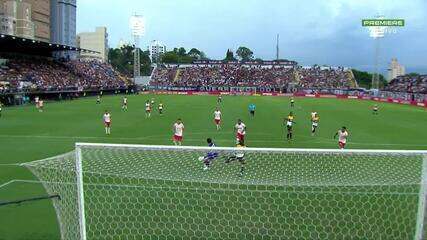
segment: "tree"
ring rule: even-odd
[[[352,69],[353,74],[359,86],[360,87],[367,88],[367,89],[371,88],[372,84],[372,80],[373,74],[369,73],[365,71],[361,71],[354,69]],[[380,84],[380,88],[382,88],[387,85],[387,82],[382,74],[379,75]]]
[[[180,48],[178,49],[176,48],[172,51],[167,52],[161,56],[161,62],[166,63],[186,63],[184,64],[192,63],[192,62],[194,59],[190,56],[186,54],[184,54],[185,50],[184,48]]]
[[[411,77],[415,77],[420,76],[420,74],[412,72],[408,74],[407,75]]]
[[[164,63],[178,63],[179,61],[179,57],[176,50],[176,53],[174,49],[174,51],[170,51],[165,53],[161,56],[161,61]]]
[[[180,48],[173,48],[173,50],[165,53],[160,57],[162,63],[188,64],[191,63],[195,60],[203,60],[207,59],[206,54],[202,51],[201,51],[196,48],[191,48],[190,51],[186,52],[186,49],[182,47],[178,47]]]
[[[187,55],[186,52],[185,48],[181,47],[178,49],[178,55],[182,57],[183,57]]]
[[[241,61],[248,61],[253,59],[253,53],[249,48],[242,46],[241,46],[237,49],[236,53],[238,57],[239,57]]]
[[[109,61],[112,66],[120,72],[131,77],[133,73],[133,60],[134,47],[131,45],[125,45],[120,48],[113,48],[109,49]],[[141,75],[150,75],[152,70],[151,65],[151,61],[149,57],[149,51],[141,51],[141,49],[137,49],[140,53]]]
[[[229,61],[236,61],[236,57],[235,59],[234,54],[229,48],[226,53],[226,56],[224,60]]]
[[[196,60],[200,60],[201,59],[201,55],[203,53],[199,50],[195,48],[192,48],[188,53],[189,56]]]

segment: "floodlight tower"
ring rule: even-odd
[[[276,41],[276,59],[278,62],[279,58],[279,34],[277,34]]]
[[[130,19],[130,26],[133,38],[134,38],[134,81],[141,76],[140,71],[140,53],[139,49],[140,49],[139,45],[140,37],[144,36],[145,30],[145,22],[143,16],[134,14]]]
[[[384,38],[387,27],[381,26],[374,26],[369,28],[370,33],[370,37],[374,39],[375,47],[374,68],[374,72],[372,78],[372,82],[371,89],[379,89],[379,84],[380,80],[379,73],[379,67],[380,47],[380,38]],[[384,16],[377,16],[376,19],[379,20],[384,19]]]

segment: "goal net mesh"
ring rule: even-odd
[[[241,173],[242,161],[228,161],[238,150],[217,148],[215,152],[219,155],[213,161],[210,169],[205,171],[199,158],[213,149],[139,146],[80,146],[83,173],[84,214],[87,239],[386,239],[413,239],[417,231],[417,218],[421,201],[424,155],[415,153],[359,152],[325,152],[289,150],[247,149],[243,150],[245,162],[243,176]],[[81,239],[81,217],[79,213],[76,161],[75,151],[63,155],[25,164],[43,184],[48,194],[60,194],[61,200],[53,200],[62,239]]]

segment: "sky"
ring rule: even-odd
[[[144,15],[146,30],[140,45],[147,47],[151,40],[159,40],[169,49],[182,46],[188,50],[194,47],[205,52],[210,59],[223,59],[227,49],[237,50],[238,46],[246,46],[254,52],[254,56],[266,59],[274,59],[276,54],[276,35],[280,34],[280,58],[294,60],[304,66],[317,64],[321,65],[342,66],[372,71],[375,60],[375,41],[369,37],[369,30],[361,26],[361,20],[380,15],[390,18],[405,18],[405,26],[388,35],[379,42],[379,62],[381,71],[385,72],[390,59],[394,57],[407,68],[407,72],[427,73],[427,0],[77,0],[77,32],[92,31],[98,26],[106,26],[109,34],[109,47],[116,47],[121,40],[132,41],[129,26],[129,19],[132,14]]]

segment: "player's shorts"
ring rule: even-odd
[[[110,127],[111,126],[111,122],[104,122],[104,124],[106,127]]]
[[[174,135],[173,137],[173,141],[180,142],[182,142],[183,138],[183,136]]]
[[[287,131],[292,131],[292,125],[287,125]]]
[[[214,119],[215,124],[218,125],[221,123],[221,119]]]
[[[127,106],[128,104],[127,103],[123,103],[123,106]]]
[[[255,115],[255,111],[253,110],[251,110],[250,113],[251,115]]]
[[[346,143],[339,141],[339,143],[338,143],[340,148],[344,148],[346,144]]]
[[[318,123],[314,122],[312,124],[313,127],[318,127]]]
[[[241,141],[245,141],[244,140],[245,135],[243,134],[237,133],[236,136],[237,140]]]
[[[148,113],[151,112],[151,109],[146,109],[147,114]]]

